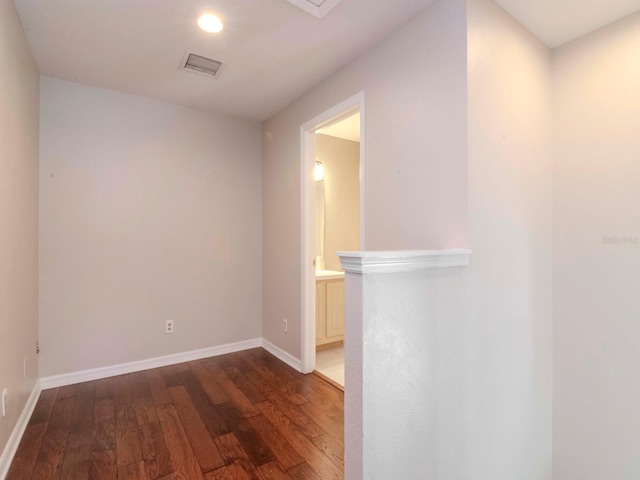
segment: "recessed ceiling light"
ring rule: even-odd
[[[215,33],[222,31],[223,27],[221,20],[217,16],[210,14],[205,14],[198,18],[198,24],[200,28],[208,32]]]

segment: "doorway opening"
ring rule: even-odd
[[[301,126],[302,222],[302,364],[304,373],[316,372],[337,386],[344,388],[344,349],[350,340],[344,336],[344,273],[336,252],[360,250],[364,249],[364,132],[364,94],[361,92]]]

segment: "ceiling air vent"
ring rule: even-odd
[[[317,18],[322,18],[330,12],[341,0],[286,0],[291,4],[316,17]]]
[[[220,61],[204,57],[193,53],[187,52],[180,67],[189,70],[216,78],[218,77],[224,64]]]

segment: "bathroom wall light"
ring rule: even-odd
[[[318,182],[324,180],[324,168],[321,162],[316,162],[315,164],[314,177],[316,182]]]
[[[217,16],[210,14],[205,14],[198,18],[198,24],[200,28],[208,32],[215,33],[222,31],[223,27],[222,21]]]

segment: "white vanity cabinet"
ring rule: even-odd
[[[344,341],[344,278],[340,278],[324,279],[317,276],[316,283],[316,345],[319,346]]]

